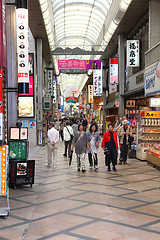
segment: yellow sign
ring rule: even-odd
[[[160,118],[160,111],[146,111],[145,114],[145,118]]]
[[[6,191],[7,185],[6,181],[7,173],[7,157],[6,146],[2,146],[1,148],[0,146],[1,160],[1,187],[0,185],[1,191],[1,195],[6,195]]]

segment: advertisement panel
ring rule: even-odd
[[[110,58],[109,62],[110,62],[109,66],[110,72],[109,77],[110,75],[110,84],[118,84],[118,58]]]
[[[94,85],[93,89],[94,88],[93,92],[93,96],[101,96],[102,94],[102,70],[93,70],[93,87]]]
[[[139,40],[127,40],[127,52],[126,50],[127,54],[127,67],[139,67],[139,50],[140,52],[139,47]]]
[[[2,66],[6,68],[7,68],[7,48],[6,31],[6,9],[5,0],[1,0],[0,3],[0,66]]]
[[[97,69],[101,69],[101,60],[58,60],[58,69],[61,70],[82,70]]]
[[[18,83],[29,83],[29,73],[28,54],[28,10],[26,9],[19,8],[17,9],[16,10],[17,29],[17,48],[18,66]]]
[[[88,103],[93,103],[93,85],[88,85]]]
[[[160,91],[160,58],[154,70],[152,70],[154,71],[146,75],[145,76],[144,84],[145,94],[149,94],[153,93],[158,92]]]
[[[34,117],[34,98],[32,97],[18,97],[18,110],[19,114],[18,117],[23,117],[25,118],[30,117]]]

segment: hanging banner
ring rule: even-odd
[[[88,85],[88,103],[93,103],[93,85]]]
[[[127,67],[139,67],[139,40],[127,40],[127,52],[126,50],[127,54]]]
[[[93,84],[94,88],[93,86],[94,90],[93,94],[96,98],[96,96],[101,96],[102,94],[102,70],[93,70]]]
[[[53,77],[52,70],[47,70],[47,77],[48,89],[48,93],[52,94],[51,95],[52,97],[53,93]]]
[[[110,72],[110,76],[109,74],[110,78],[110,84],[118,84],[118,58],[110,58],[109,62],[110,62],[109,66]]]
[[[69,103],[73,103],[77,102],[78,98],[77,93],[77,86],[70,86],[72,87],[68,87],[65,92],[66,102]]]
[[[53,80],[53,104],[56,104],[56,80]]]
[[[0,66],[2,66],[6,68],[7,68],[7,49],[6,32],[6,7],[5,2],[6,2],[5,0],[1,0],[0,3]]]
[[[17,47],[18,65],[18,83],[29,83],[29,71],[28,52],[28,10],[26,9],[19,8],[17,9],[16,10],[17,29]]]
[[[58,60],[58,69],[61,70],[82,70],[97,69],[101,69],[101,60]]]

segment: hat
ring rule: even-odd
[[[52,122],[51,123],[50,121],[49,126],[53,126],[53,128],[55,124]]]
[[[129,123],[130,122],[126,119],[122,121],[122,124],[125,125]]]

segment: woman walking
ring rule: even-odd
[[[63,133],[64,126],[64,122],[62,118],[60,124],[60,134],[62,141],[64,140]]]
[[[93,166],[93,160],[92,160],[94,157],[94,170],[97,171],[98,169],[98,164],[97,151],[99,146],[100,138],[98,131],[98,129],[97,124],[93,123],[90,127],[90,129],[87,133],[87,138],[89,147],[88,154],[89,161],[90,167],[91,170]]]
[[[73,137],[72,147],[72,151],[74,147],[75,144],[75,152],[77,156],[77,171],[80,171],[82,169],[83,174],[85,171],[86,173],[85,159],[85,155],[87,151],[87,136],[85,132],[83,130],[83,125],[81,124],[78,125],[78,130],[75,134],[74,139]]]

